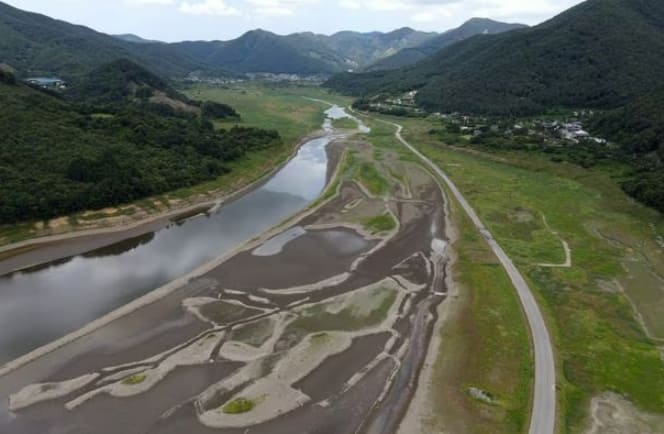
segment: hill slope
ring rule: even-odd
[[[421,32],[406,27],[386,33],[377,32],[361,33],[348,31],[340,32],[330,36],[321,36],[321,41],[351,62],[352,68],[362,68],[375,62],[380,59],[390,56],[405,48],[418,46],[436,37],[436,33]]]
[[[444,49],[426,61],[395,71],[340,75],[329,81],[328,86],[336,90],[365,96],[385,92],[391,93],[419,89],[416,100],[420,106],[433,111],[460,111],[501,114],[522,114],[539,112],[552,107],[591,107],[608,108],[617,107],[660,85],[664,74],[664,2],[657,0],[589,0],[536,27],[485,37],[474,37]]]
[[[473,18],[457,28],[448,31],[435,37],[427,39],[418,45],[403,49],[392,55],[378,61],[366,68],[367,71],[374,71],[396,69],[412,64],[425,59],[442,49],[476,35],[487,35],[496,34],[527,27],[521,24],[513,24],[505,23],[483,18]]]
[[[605,114],[595,121],[591,127],[620,144],[627,161],[631,160],[635,172],[632,178],[623,184],[623,188],[632,196],[664,213],[664,86],[657,90],[638,99],[624,107]]]
[[[163,42],[155,40],[148,40],[134,34],[121,34],[117,35],[111,35],[114,37],[123,41],[128,42],[143,44],[148,43],[163,43]]]
[[[176,51],[166,44],[154,43],[139,44],[123,41],[111,36],[100,33],[86,27],[74,25],[38,14],[23,11],[0,2],[0,62],[8,63],[25,75],[47,75],[54,74],[70,79],[83,75],[95,68],[114,59],[127,58],[163,76],[181,76],[206,66],[197,63],[190,57]]]
[[[36,219],[43,219],[88,209],[102,208],[214,179],[229,170],[226,163],[242,156],[247,152],[280,143],[279,133],[250,128],[232,128],[228,130],[214,130],[212,123],[205,117],[189,113],[164,112],[133,104],[116,104],[110,112],[98,107],[81,107],[21,84],[9,72],[0,72],[0,129],[3,133],[0,149],[0,224]]]

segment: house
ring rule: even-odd
[[[47,89],[66,89],[66,82],[61,79],[53,77],[38,77],[34,78],[29,78],[25,79],[25,82],[37,86]]]

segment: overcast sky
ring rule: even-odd
[[[457,26],[472,17],[486,17],[509,22],[518,22],[532,25],[543,21],[582,1],[578,0],[327,0],[3,0],[18,8],[41,13],[108,33],[133,33],[146,38],[166,41],[232,39],[251,29],[260,28],[283,34],[303,31],[330,34],[340,30],[387,31],[406,26],[429,31],[443,31]]]

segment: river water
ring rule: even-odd
[[[327,171],[326,146],[335,138],[328,119],[342,117],[346,114],[341,108],[334,106],[327,113],[326,136],[311,140],[302,145],[296,156],[262,186],[220,207],[213,212],[186,220],[140,237],[27,271],[0,277],[0,365],[77,329],[83,325],[195,269],[205,263],[229,251],[307,207],[321,192],[325,186]]]

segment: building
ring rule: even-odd
[[[29,78],[25,79],[25,82],[33,85],[48,89],[66,89],[66,82],[61,79],[53,77],[38,77],[34,78]]]

